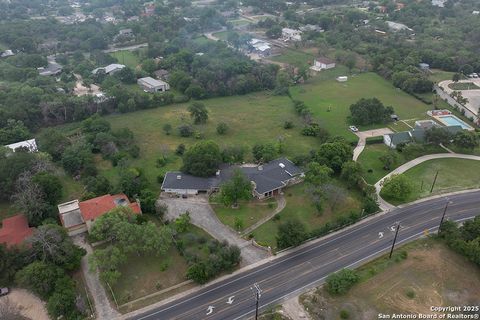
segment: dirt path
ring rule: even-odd
[[[111,306],[104,288],[101,283],[98,274],[98,269],[94,272],[90,272],[88,262],[88,257],[92,254],[93,250],[91,246],[86,242],[83,235],[78,235],[73,238],[75,244],[83,248],[87,251],[87,255],[82,258],[81,264],[81,268],[87,285],[90,293],[92,295],[96,314],[98,320],[107,320],[114,319],[121,314],[118,312]]]
[[[250,233],[264,223],[268,221],[283,210],[285,208],[286,204],[286,200],[284,196],[285,195],[279,195],[276,199],[277,203],[277,207],[272,213],[265,217],[261,219],[251,226],[245,229],[242,233],[242,235],[246,235]]]
[[[48,316],[45,303],[35,295],[24,289],[15,289],[17,288],[11,290],[9,294],[0,298],[0,302],[3,302],[9,299],[9,303],[15,304],[20,310],[20,313],[25,317],[32,320],[50,320],[49,316]]]
[[[191,223],[201,228],[220,241],[226,241],[233,245],[237,245],[241,249],[242,261],[241,265],[242,267],[259,261],[270,256],[267,251],[254,246],[248,241],[243,239],[234,231],[220,222],[215,213],[208,202],[208,199],[200,196],[186,198],[177,198],[163,197],[159,200],[163,202],[168,206],[168,211],[165,217],[170,220],[174,220],[179,216],[187,211],[190,213]]]
[[[309,320],[311,319],[308,314],[300,303],[299,301],[299,297],[298,296],[293,298],[286,301],[282,304],[282,308],[287,316],[294,320],[299,320],[303,319],[305,320]]]

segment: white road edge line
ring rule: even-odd
[[[305,289],[306,288],[311,286],[327,278],[329,276],[325,276],[306,285],[293,291],[278,298],[266,304],[259,306],[259,309],[272,304],[279,301],[283,299],[287,296],[289,296]],[[389,246],[387,247],[356,261],[334,272],[337,272],[343,269],[348,268],[357,264],[376,255],[378,255],[391,247]],[[409,240],[416,237],[423,235],[424,231],[418,233],[404,239],[398,242],[400,244]],[[246,316],[254,311],[254,309],[238,317],[232,320],[238,320]],[[466,218],[455,220],[457,222],[462,222],[462,221],[474,219],[477,216],[474,216]],[[433,231],[439,228],[438,227],[433,227],[426,230]]]
[[[335,238],[333,238],[317,246],[313,246],[308,250],[300,252],[291,256],[286,259],[270,264],[266,263],[265,267],[258,269],[253,273],[257,273],[271,267],[292,259],[299,255],[307,253],[311,251],[319,248],[339,239],[341,239],[353,233],[371,226],[372,225],[367,223],[362,225],[357,229],[352,229],[344,234],[342,234]],[[142,320],[148,318],[154,315],[168,310],[197,298],[218,289],[243,279],[252,275],[252,273],[248,273],[243,276],[232,280],[219,286],[214,287],[198,295],[192,297],[186,300],[179,302],[168,307],[157,311],[152,313],[148,313],[148,311],[145,312],[149,314],[143,316],[135,319]],[[385,215],[381,216],[380,215],[378,220],[373,222],[377,223],[388,218],[391,218],[391,215]],[[431,203],[421,203],[417,206],[421,207],[425,206],[432,205]],[[403,210],[400,208],[394,211],[398,211],[395,215],[401,214]]]

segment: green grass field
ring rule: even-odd
[[[390,172],[383,168],[383,163],[378,159],[383,155],[389,152],[389,148],[384,144],[372,144],[366,146],[364,150],[359,157],[358,161],[362,166],[365,172],[364,177],[366,181],[370,184],[374,184]],[[402,154],[397,152],[397,161],[393,167],[392,165],[392,170],[396,168],[402,164],[406,162],[406,161]]]
[[[242,26],[247,25],[252,23],[252,22],[246,19],[237,19],[233,20],[229,20],[228,22],[232,24],[234,26]]]
[[[123,304],[133,300],[173,286],[186,281],[185,275],[188,268],[188,264],[175,247],[172,247],[165,255],[161,256],[152,255],[140,256],[133,254],[128,258],[128,261],[119,268],[122,275],[116,283],[112,287],[119,304]],[[188,232],[208,240],[213,239],[210,235],[201,229],[192,225]],[[198,245],[186,247],[189,251],[197,253],[201,256],[206,249],[205,244],[196,244]]]
[[[285,63],[299,67],[306,65],[312,65],[315,57],[312,54],[304,52],[299,50],[289,49],[285,49],[282,53],[281,55],[275,56],[269,60]]]
[[[457,83],[452,83],[448,85],[449,88],[453,90],[476,90],[480,89],[475,83],[471,82],[459,82]]]
[[[302,183],[288,188],[284,190],[286,201],[286,207],[276,216],[280,219],[273,219],[263,224],[253,232],[255,240],[260,244],[276,248],[276,238],[279,224],[290,219],[296,219],[305,225],[307,231],[311,231],[338,216],[352,211],[359,212],[361,207],[360,196],[347,191],[345,200],[332,208],[332,203],[328,200],[323,203],[323,212],[319,214],[312,201],[309,195],[306,184]],[[333,184],[339,184],[335,182]]]
[[[433,195],[463,190],[467,189],[480,188],[480,161],[461,159],[437,159],[424,162],[403,173],[412,181],[413,187],[413,191],[408,199],[400,203],[405,203]],[[436,172],[438,172],[437,178],[432,194],[430,191]],[[392,201],[393,204],[398,204],[398,202]],[[389,199],[384,199],[388,201]]]
[[[110,53],[111,56],[116,58],[120,64],[123,64],[134,70],[140,63],[140,59],[138,55],[131,51],[125,50],[121,51],[118,51]]]
[[[232,146],[243,146],[250,148],[257,143],[277,142],[279,137],[284,137],[283,148],[284,154],[288,157],[306,153],[320,145],[319,141],[315,138],[302,136],[300,132],[302,127],[301,121],[295,113],[290,100],[286,97],[274,96],[264,92],[260,92],[248,95],[211,99],[203,101],[209,112],[209,119],[206,125],[200,125],[194,126],[195,130],[204,134],[205,138],[216,141],[221,147]],[[140,167],[153,186],[159,189],[160,185],[155,181],[158,175],[168,170],[179,169],[181,165],[181,159],[174,155],[174,151],[179,144],[183,143],[188,147],[200,141],[192,137],[188,138],[181,138],[175,129],[172,135],[166,135],[162,129],[164,124],[169,123],[175,128],[182,124],[191,122],[187,108],[190,104],[179,104],[125,114],[113,115],[104,117],[111,123],[113,129],[127,127],[135,133],[135,139],[141,150],[140,158],[132,161],[132,166]],[[115,181],[119,169],[111,166],[110,162],[97,158],[97,162],[100,172]],[[169,150],[169,157],[170,161],[165,168],[156,168],[156,161],[165,150]],[[226,135],[218,135],[215,128],[219,122],[226,122],[230,128]],[[294,122],[295,128],[286,131],[283,127],[284,120],[290,120]],[[62,127],[68,132],[73,130],[80,125],[76,124]],[[251,160],[251,155],[248,151],[246,160]]]
[[[338,135],[346,138],[350,141],[356,141],[356,137],[348,130],[348,116],[350,115],[349,106],[362,98],[369,98],[376,97],[382,101],[386,106],[391,105],[394,109],[396,114],[402,119],[409,119],[414,118],[423,119],[426,117],[426,113],[431,107],[400,90],[396,89],[393,85],[376,74],[372,73],[366,73],[354,76],[350,76],[348,81],[344,83],[340,83],[332,79],[338,72],[335,68],[324,73],[332,75],[331,79],[325,81],[319,77],[315,77],[307,81],[304,85],[293,87],[291,91],[293,98],[304,101],[310,108],[316,117],[318,117],[320,124],[324,127],[333,135]],[[385,127],[387,125],[375,125],[366,127],[359,126],[360,130]],[[327,111],[330,106],[332,111]],[[324,71],[320,72],[321,76]]]
[[[429,77],[429,79],[433,81],[438,83],[444,80],[452,80],[453,76],[456,73],[454,72],[450,72],[437,69],[431,69],[431,73],[432,72]]]
[[[231,33],[233,33],[233,31],[220,31],[222,32],[213,33],[212,35],[215,37],[219,38],[221,40],[227,41],[228,35]]]
[[[271,213],[276,209],[277,205],[276,200],[274,199],[243,201],[239,201],[239,207],[235,209],[227,207],[220,203],[214,195],[210,200],[211,205],[220,221],[224,224],[229,226],[233,229],[241,232]],[[239,230],[235,224],[236,217],[242,222],[242,226]]]

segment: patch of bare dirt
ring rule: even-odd
[[[345,296],[332,297],[321,288],[301,296],[301,301],[310,314],[312,320],[337,319],[342,311],[348,313],[351,319],[363,319],[368,320],[377,318],[378,313],[430,313],[430,306],[474,305],[478,303],[478,298],[480,294],[480,269],[468,260],[452,251],[443,245],[430,240],[419,242],[406,248],[408,255],[407,259],[391,266],[367,280],[354,287]],[[375,269],[375,264],[371,262],[364,270]]]
[[[8,299],[11,304],[15,305],[20,311],[21,315],[28,319],[35,320],[50,320],[46,308],[46,304],[32,293],[24,289],[12,289],[10,293],[6,296],[0,297],[0,301]]]

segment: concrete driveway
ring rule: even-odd
[[[367,138],[373,137],[384,136],[382,135],[393,133],[392,129],[386,128],[379,128],[381,129],[376,129],[364,131],[360,131],[355,133],[359,138],[359,140],[356,147],[353,152],[353,161],[357,161],[358,158],[363,151],[365,147]]]
[[[226,240],[230,244],[238,246],[241,250],[242,260],[241,265],[242,267],[259,261],[270,256],[266,250],[258,248],[252,245],[251,242],[243,239],[235,231],[221,223],[213,210],[209,204],[206,196],[191,196],[185,199],[181,198],[163,196],[158,200],[168,205],[168,211],[164,217],[169,220],[175,219],[187,211],[190,213],[191,223],[201,228],[220,241]]]

